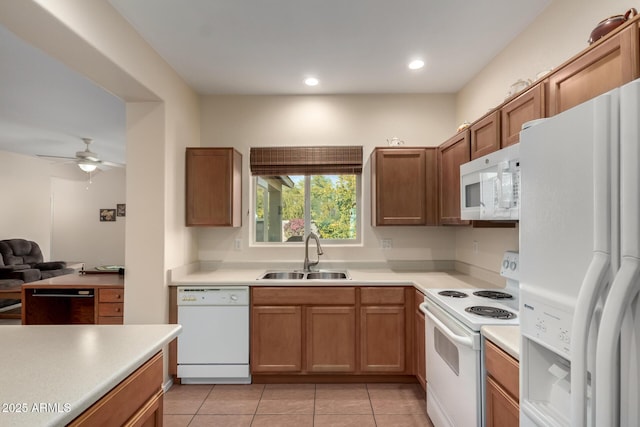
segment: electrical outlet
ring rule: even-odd
[[[476,254],[478,253],[479,245],[477,241],[473,241],[472,246],[472,250],[474,254]]]
[[[240,251],[242,247],[242,243],[241,239],[235,239],[234,244],[234,250],[239,251]]]
[[[392,239],[381,239],[381,246],[383,250],[387,250],[392,248],[393,247],[392,243]]]

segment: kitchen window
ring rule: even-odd
[[[324,242],[335,243],[357,243],[361,242],[360,231],[360,216],[362,153],[362,147],[289,147],[255,148],[251,149],[251,170],[254,177],[253,193],[254,243],[283,243],[302,242],[309,232],[315,232]]]

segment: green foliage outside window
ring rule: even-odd
[[[356,189],[357,181],[355,175],[339,175],[333,176],[315,175],[310,177],[310,204],[311,230],[317,233],[321,239],[330,240],[351,240],[356,239],[357,209],[357,193]],[[305,234],[304,220],[305,206],[305,176],[300,176],[290,177],[294,184],[293,187],[283,187],[281,191],[281,199],[282,241],[287,241],[294,236],[301,237]],[[265,190],[261,188],[256,189],[256,220],[265,220],[264,196]]]

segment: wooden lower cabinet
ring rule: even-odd
[[[422,387],[425,392],[426,390],[426,380],[425,329],[425,315],[419,310],[419,306],[424,300],[424,295],[416,289],[414,299],[415,310],[414,317],[414,372],[418,381]]]
[[[277,372],[302,372],[302,308],[298,306],[260,306],[251,308],[251,369],[254,373]]]
[[[405,332],[405,311],[403,306],[382,307],[361,307],[361,371],[366,372],[405,372],[405,342],[404,338]]]
[[[356,367],[355,346],[356,342],[355,319],[355,307],[315,306],[317,307],[306,307],[306,371],[316,373],[329,372],[355,373]]]
[[[392,375],[409,376],[413,374],[413,359],[409,357],[413,344],[413,329],[411,305],[414,291],[413,287],[256,287],[252,289],[251,306],[251,371],[254,376],[274,374],[299,376],[328,375]]]
[[[163,359],[162,352],[159,352],[69,424],[73,427],[85,426],[89,427],[100,426],[142,426],[147,427],[163,425]]]
[[[486,427],[517,427],[519,424],[519,363],[489,340],[485,340],[485,365],[487,373],[486,380]]]
[[[519,404],[498,384],[490,377],[487,377],[486,382],[486,427],[517,427],[519,424]]]
[[[98,290],[98,324],[123,324],[124,300],[124,288],[103,288]]]
[[[409,298],[405,295],[409,290],[401,287],[362,287],[360,296],[362,305],[360,309],[360,370],[365,373],[405,373],[411,362],[407,362],[407,356],[411,350],[412,335],[407,335],[410,323],[406,321],[408,308],[405,303],[413,301],[412,288]]]
[[[85,275],[69,274],[29,283],[22,285],[22,325],[29,325],[96,324],[123,324],[124,304],[124,282],[123,276],[112,274]],[[63,296],[66,292],[76,296]],[[83,297],[77,297],[83,293],[89,296]],[[48,297],[41,296],[48,293]]]

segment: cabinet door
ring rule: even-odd
[[[355,326],[355,307],[306,307],[306,372],[334,372],[351,373],[355,372],[355,345],[356,341]]]
[[[405,371],[405,306],[362,306],[361,311],[361,358],[360,363],[362,372],[380,372],[401,373]]]
[[[486,427],[519,427],[519,408],[518,403],[503,390],[491,377],[486,377]]]
[[[496,381],[500,384],[501,387],[509,393],[517,400],[519,399],[519,362],[510,356],[497,346],[487,339],[485,341],[485,365],[487,373]]]
[[[252,308],[251,323],[252,327],[251,340],[251,373],[280,372],[300,372],[302,368],[302,308],[298,306],[256,306]]]
[[[426,363],[425,350],[426,352],[425,343],[425,317],[418,307],[424,300],[424,296],[420,291],[415,291],[414,339],[415,347],[414,356],[415,370],[415,374],[422,388],[426,391]]]
[[[241,226],[241,180],[242,158],[239,152],[231,148],[187,148],[186,155],[186,226],[226,226],[237,227]]]
[[[552,116],[635,79],[640,75],[638,61],[638,30],[635,25],[631,25],[623,30],[599,42],[583,54],[552,74],[549,78],[549,92],[547,112]]]
[[[501,147],[505,147],[519,142],[519,134],[524,123],[536,119],[544,117],[544,97],[543,84],[539,83],[516,98],[510,101],[501,108]]]
[[[467,225],[470,221],[462,221],[460,218],[461,213],[460,204],[460,165],[470,161],[470,142],[469,131],[466,130],[459,133],[439,147],[439,217],[440,224],[447,225]]]
[[[495,111],[479,120],[470,127],[471,137],[471,159],[475,159],[500,149],[500,111]]]
[[[374,226],[391,225],[435,225],[436,220],[435,209],[435,201],[436,194],[434,190],[437,177],[437,169],[436,158],[432,149],[420,148],[391,148],[389,149],[375,149],[372,159],[372,222]]]

